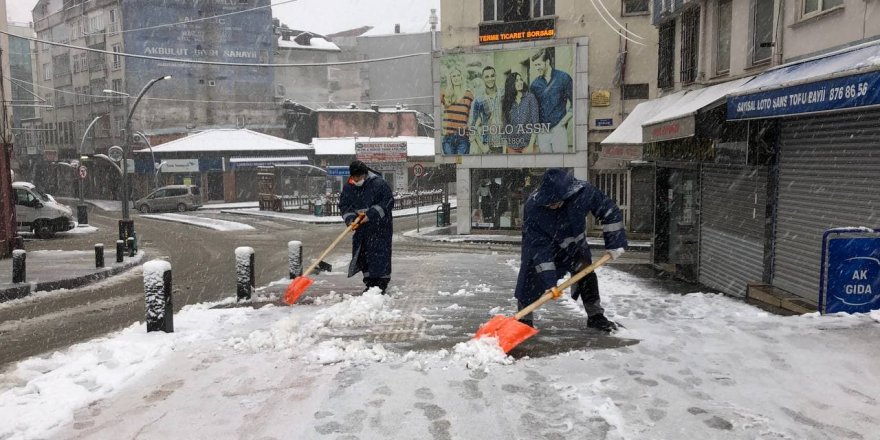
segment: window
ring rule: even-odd
[[[115,52],[112,56],[112,69],[116,70],[121,68],[121,62],[122,57],[117,54],[122,52],[121,45],[117,43],[112,46],[112,52]]]
[[[499,21],[501,18],[499,12],[499,7],[503,0],[483,0],[483,21]]]
[[[91,71],[95,71],[102,70],[106,68],[105,59],[105,54],[101,52],[89,52],[90,61],[89,62]],[[92,49],[102,50],[101,51],[105,50],[105,44],[101,43],[93,46],[88,46]]]
[[[649,84],[645,83],[639,84],[623,84],[623,90],[622,94],[624,100],[633,99],[649,99]]]
[[[669,88],[674,86],[675,40],[675,21],[671,20],[659,26],[659,40],[658,44],[659,48],[658,59],[658,88]]]
[[[647,14],[649,11],[649,4],[648,0],[624,0],[623,5],[624,9],[623,14],[628,15]]]
[[[503,5],[503,17],[504,21],[509,22],[522,21],[530,19],[530,0],[505,0],[502,2],[498,2]]]
[[[772,54],[773,48],[773,32],[774,4],[775,0],[753,0],[752,6],[753,10],[752,25],[752,64],[759,64],[769,60]]]
[[[96,15],[89,17],[89,29],[90,33],[97,33],[105,31],[103,15],[100,11]]]
[[[118,20],[117,13],[116,9],[113,9],[109,10],[109,30],[112,34],[118,31],[118,26],[117,24]]]
[[[532,18],[535,18],[555,15],[555,0],[532,0],[533,4],[532,13]]]
[[[842,5],[843,0],[804,0],[803,5],[803,15],[805,16],[824,11],[837,7]]]
[[[681,50],[680,81],[684,84],[689,84],[696,80],[699,43],[700,12],[700,8],[696,7],[684,12],[681,17],[682,24],[681,29]]]
[[[732,20],[732,0],[720,0],[718,4],[718,11],[716,23],[716,31],[717,29],[716,42],[717,46],[716,51],[716,74],[722,74],[728,72],[730,67],[731,22]]]
[[[121,92],[123,87],[122,84],[122,79],[112,79],[112,90]],[[114,105],[121,105],[123,102],[124,95],[112,94],[110,98]]]
[[[49,63],[43,63],[44,80],[50,80],[52,77],[50,65]]]

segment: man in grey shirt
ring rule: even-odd
[[[496,85],[496,72],[493,66],[485,66],[482,72],[484,89],[475,99],[471,113],[470,127],[475,127],[477,135],[474,139],[474,144],[471,153],[494,154],[500,154],[504,151],[500,134],[502,126],[501,104],[504,91],[499,90]]]

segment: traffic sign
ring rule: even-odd
[[[85,180],[87,177],[87,168],[83,165],[82,165],[78,167],[78,173],[79,177],[81,180]]]
[[[424,175],[424,167],[421,163],[417,163],[413,165],[413,172],[415,177],[420,177]]]
[[[331,176],[349,176],[349,166],[327,166],[327,174]]]
[[[124,153],[122,148],[118,146],[111,146],[108,150],[108,155],[113,161],[118,162],[123,158],[123,153]]]

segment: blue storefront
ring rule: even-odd
[[[769,197],[776,201],[772,205],[772,239],[769,244],[771,286],[813,301],[819,300],[820,264],[824,231],[841,227],[880,228],[880,193],[877,182],[880,171],[880,64],[870,61],[880,59],[880,43],[862,45],[823,56],[788,64],[761,74],[728,97],[727,122],[763,120],[776,122],[778,129],[775,163]]]

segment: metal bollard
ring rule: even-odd
[[[288,246],[289,268],[289,275],[291,280],[298,276],[301,276],[303,272],[302,261],[302,242],[298,241],[289,241]]]
[[[26,280],[26,251],[21,249],[17,249],[13,251],[12,272],[12,283],[24,283]]]
[[[255,262],[255,257],[253,248],[249,247],[239,247],[235,249],[236,267],[237,300],[250,300],[255,287],[255,274],[254,270]]]
[[[117,240],[116,243],[116,262],[119,263],[123,262],[124,252],[124,244],[123,240]]]
[[[135,244],[135,238],[133,237],[128,237],[127,240],[127,247],[129,251],[129,257],[134,257],[136,253]]]
[[[146,322],[147,332],[162,331],[169,333],[173,332],[172,276],[171,265],[166,261],[157,259],[147,262],[143,267],[144,279]]]
[[[101,242],[95,245],[95,268],[103,268],[105,263],[104,262],[104,246]]]

